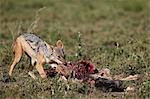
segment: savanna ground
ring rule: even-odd
[[[150,29],[150,0],[0,0],[0,99],[7,98],[9,99],[14,98],[45,98],[60,99],[65,98],[80,99],[89,98],[93,99],[102,98],[146,98],[150,97]],[[56,78],[41,79],[37,73],[39,80],[34,80],[27,74],[30,69],[30,62],[26,55],[21,60],[21,61],[15,68],[13,72],[12,81],[5,83],[3,81],[8,72],[9,66],[12,62],[13,57],[12,46],[14,39],[18,36],[20,32],[27,31],[32,22],[37,22],[35,27],[31,31],[49,43],[55,45],[56,41],[60,39],[64,42],[66,55],[67,55],[67,61],[74,61],[85,56],[90,58],[95,67],[100,69],[106,67],[110,69],[113,75],[118,74],[123,74],[127,76],[131,74],[139,74],[140,78],[135,81],[126,82],[127,86],[128,85],[134,86],[136,90],[134,92],[114,93],[104,93],[93,88],[89,90],[92,92],[89,94],[82,94],[78,93],[77,89],[84,85],[80,84],[73,83],[69,81],[70,88],[67,89],[66,84],[60,80],[58,75]],[[85,87],[85,91],[89,88]],[[81,34],[81,37],[78,35]],[[40,8],[44,8],[40,10]],[[82,54],[79,56],[77,55]]]

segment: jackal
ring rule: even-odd
[[[61,64],[65,63],[65,59],[64,48],[63,44],[61,40],[58,40],[56,44],[56,47],[55,47],[51,45],[50,45],[41,39],[37,36],[31,33],[24,33],[18,37],[17,38],[14,44],[14,48],[13,48],[15,56],[14,60],[11,66],[10,67],[9,73],[10,77],[12,75],[12,71],[14,67],[20,60],[23,54],[24,51],[28,56],[29,56],[31,60],[31,64],[36,67],[37,70],[42,78],[46,78],[47,77],[45,71],[44,73],[43,64],[46,63],[50,64],[54,63]]]

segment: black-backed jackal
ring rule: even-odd
[[[16,39],[16,40],[14,44],[14,51],[15,57],[13,62],[11,66],[10,67],[9,74],[11,77],[13,69],[15,65],[19,62],[23,54],[24,51],[31,59],[31,64],[36,67],[37,70],[42,78],[46,78],[47,77],[45,71],[44,73],[43,65],[44,63],[48,63],[50,64],[54,63],[54,62],[58,64],[62,64],[65,63],[64,57],[65,58],[63,46],[63,44],[61,40],[58,40],[56,44],[56,47],[54,47],[48,44],[44,41],[35,35],[31,33],[25,33],[21,35]]]

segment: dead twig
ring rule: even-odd
[[[32,32],[38,27],[39,19],[40,21],[39,13],[45,9],[47,7],[42,7],[44,8],[41,8],[37,11],[36,12],[35,19],[28,28],[27,31],[28,32]]]

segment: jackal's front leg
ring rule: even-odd
[[[44,73],[43,64],[45,62],[44,55],[45,54],[41,53],[39,55],[38,53],[37,60],[36,69],[37,69],[39,73],[42,78],[46,78],[47,77],[45,71]]]

